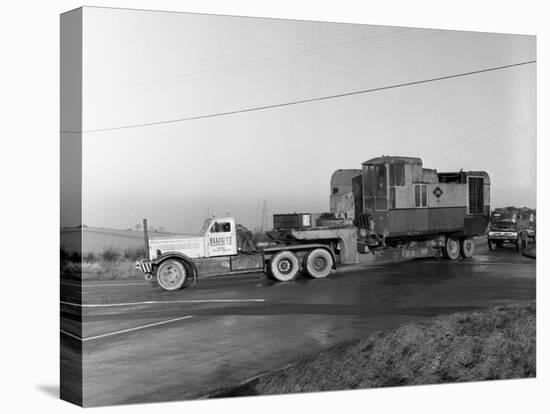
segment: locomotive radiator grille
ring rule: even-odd
[[[469,214],[484,214],[484,203],[483,190],[484,192],[483,183],[483,178],[479,177],[468,177],[469,208]]]

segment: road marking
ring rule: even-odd
[[[187,316],[181,317],[159,322],[149,324],[131,328],[121,330],[99,335],[83,338],[81,338],[75,335],[70,333],[63,330],[59,330],[64,334],[82,341],[86,341],[103,338],[116,335],[130,332],[145,329],[151,327],[162,325],[182,320],[188,319],[194,317],[191,315]]]
[[[498,262],[469,262],[463,261],[465,262],[459,261],[440,262],[438,261],[427,261],[423,263],[432,264],[442,264],[440,263],[449,264],[475,265],[483,266],[488,265],[496,265],[517,266],[536,266],[536,263],[520,263]]]
[[[149,282],[139,282],[117,283],[110,283],[94,284],[84,283],[80,284],[74,283],[61,282],[61,284],[78,287],[86,288],[101,287],[122,286],[130,286],[135,285],[140,286],[149,284]]]
[[[82,340],[81,338],[75,335],[61,329],[60,328],[60,332],[66,335],[78,340]]]
[[[161,301],[147,301],[139,302],[117,303],[93,304],[82,304],[64,301],[60,301],[61,304],[72,306],[81,307],[105,307],[128,306],[157,304],[191,303],[220,303],[243,302],[265,302],[265,299],[205,299],[203,300],[183,300]]]

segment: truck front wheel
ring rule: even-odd
[[[275,254],[270,261],[269,266],[270,275],[276,280],[282,282],[292,281],[296,276],[299,270],[299,265],[297,257],[293,253],[289,251],[282,251]]]
[[[161,288],[167,291],[174,291],[182,288],[186,282],[188,273],[186,267],[181,261],[173,259],[167,259],[160,264],[157,270],[157,281]]]
[[[327,250],[322,248],[318,248],[308,253],[305,259],[305,263],[304,267],[309,277],[316,278],[323,278],[329,275],[332,269],[333,264],[333,260],[331,254]]]

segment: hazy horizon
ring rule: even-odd
[[[86,131],[164,121],[275,104],[440,77],[536,60],[534,36],[434,30],[378,26],[92,8],[84,8],[83,77],[83,124],[82,223],[90,227],[130,228],[147,216],[151,225],[175,232],[196,232],[210,211],[219,216],[228,211],[251,230],[259,226],[263,213],[329,211],[330,175],[338,168],[360,168],[363,161],[382,154],[422,157],[425,167],[440,171],[487,170],[492,180],[491,208],[510,205],[536,207],[536,64],[531,64],[427,83],[284,107],[188,121],[95,132]],[[62,217],[62,226],[77,225]]]

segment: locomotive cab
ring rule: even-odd
[[[363,163],[362,173],[352,179],[354,195],[356,224],[359,228],[359,237],[368,247],[400,245],[415,240],[425,240],[439,236],[451,236],[459,239],[484,234],[489,220],[489,195],[490,185],[488,173],[473,171],[463,171],[439,174],[436,170],[423,168],[421,158],[385,156],[371,159]]]

